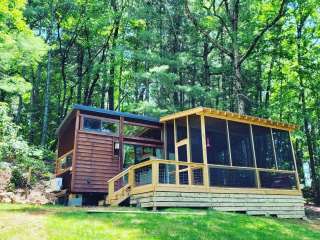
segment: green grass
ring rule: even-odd
[[[38,207],[27,205],[18,205],[0,204],[0,240],[17,239],[22,240],[26,239],[31,240],[38,239],[77,240],[90,239],[95,240],[104,239],[108,240],[119,239],[152,239],[156,240],[181,239],[187,240],[204,239],[269,239],[320,239],[320,227],[317,225],[313,225],[301,220],[283,220],[272,218],[256,217],[252,217],[240,214],[224,213],[202,210],[203,215],[194,215],[193,212],[200,212],[193,210],[180,210],[170,214],[134,213],[87,213],[83,208],[70,208],[50,206],[44,206]],[[185,215],[181,213],[186,211],[190,214]]]

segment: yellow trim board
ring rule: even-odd
[[[200,115],[233,121],[261,126],[279,129],[288,131],[292,131],[298,128],[298,126],[291,124],[275,121],[268,119],[261,118],[247,115],[244,115],[232,112],[224,111],[219,110],[211,108],[210,108],[199,107],[191,109],[172,114],[165,116],[160,118],[160,122],[164,122],[178,118],[183,117],[194,114]]]

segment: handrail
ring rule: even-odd
[[[59,172],[61,169],[61,165],[60,161],[65,158],[71,154],[73,154],[74,149],[71,150],[61,156],[57,158],[55,162],[56,162],[56,165],[55,170],[56,174],[57,174],[61,173]]]
[[[69,151],[58,158],[55,160],[60,160],[69,155],[73,152],[73,149]]]
[[[288,173],[286,174],[294,173],[294,171],[284,170],[278,170],[259,168],[235,166],[229,166],[210,164],[189,162],[185,162],[173,160],[151,159],[131,166],[115,176],[108,181],[109,190],[108,191],[108,202],[117,201],[121,200],[123,198],[130,196],[130,193],[140,191],[144,188],[148,187],[153,189],[170,184],[173,187],[180,187],[187,188],[192,186],[195,187],[207,188],[208,190],[212,187],[209,182],[205,177],[205,172],[212,168],[238,169],[239,170],[257,170],[260,172],[271,172]],[[171,173],[175,174],[175,179],[173,183],[167,183],[168,180],[163,180],[166,182],[159,182],[160,180],[159,164],[171,164],[175,166]],[[128,174],[128,182],[115,191],[115,183],[122,177]],[[181,176],[179,174],[187,171],[189,177],[185,180],[181,180]],[[151,170],[147,169],[146,171],[136,172],[134,171],[146,166],[151,166]],[[200,174],[193,171],[197,169],[202,169],[202,175],[194,175],[196,174]],[[178,166],[187,166],[182,169]],[[257,186],[258,189],[263,190],[263,188]]]

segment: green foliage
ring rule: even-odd
[[[25,185],[25,179],[24,174],[28,173],[30,167],[32,171],[32,180],[33,182],[38,179],[42,179],[46,178],[49,170],[47,164],[46,166],[45,160],[49,160],[52,159],[52,153],[38,147],[30,146],[22,137],[19,133],[19,128],[13,121],[12,117],[9,116],[8,111],[8,107],[6,104],[0,103],[0,161],[10,163],[13,169],[12,174],[12,182],[16,187],[20,187]]]

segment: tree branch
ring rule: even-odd
[[[185,0],[185,11],[187,16],[191,21],[197,30],[199,30],[205,37],[209,38],[213,46],[218,49],[222,52],[227,55],[231,58],[233,58],[233,54],[229,50],[225,48],[214,40],[199,24],[195,18],[193,16],[190,11],[188,4],[188,0]]]
[[[259,41],[267,31],[273,27],[281,18],[285,13],[285,9],[287,2],[287,0],[282,0],[280,8],[275,18],[269,23],[265,25],[255,37],[246,51],[241,57],[239,63],[240,66],[250,55],[255,48]]]

